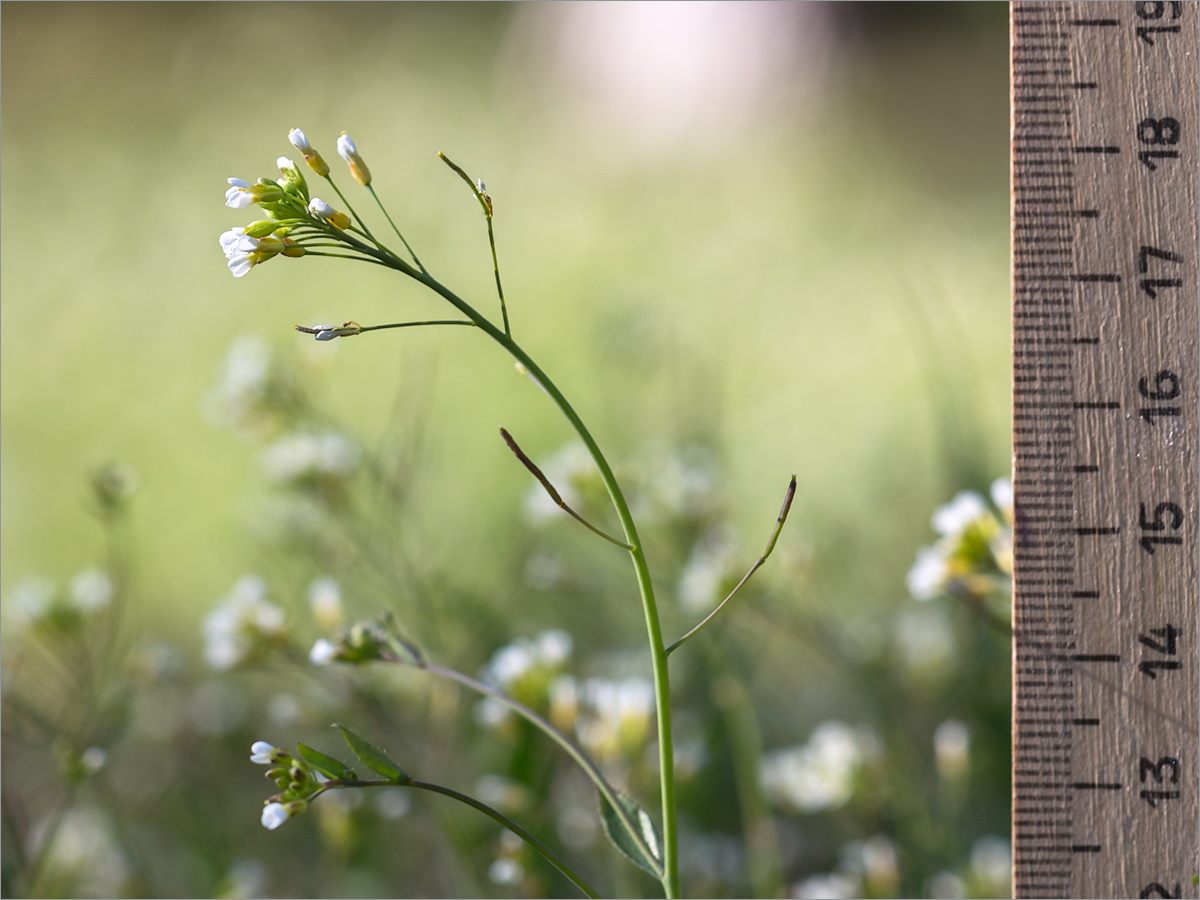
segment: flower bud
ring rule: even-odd
[[[250,761],[257,764],[269,765],[273,764],[277,765],[285,762],[290,758],[290,754],[264,741],[257,741],[252,744]]]
[[[295,127],[288,135],[288,139],[297,150],[303,155],[306,162],[319,176],[326,177],[329,173],[329,168],[319,153],[311,146],[302,130]]]
[[[276,161],[281,173],[280,186],[287,192],[307,200],[309,196],[306,182],[302,174],[296,165],[290,158],[281,156]]]
[[[270,203],[280,200],[283,196],[283,191],[277,184],[261,179],[252,185],[240,178],[231,177],[226,180],[230,186],[226,192],[226,206],[238,209],[261,203]]]
[[[327,222],[337,228],[344,230],[350,226],[351,220],[347,214],[332,207],[319,198],[313,197],[308,205],[308,210],[314,216]]]
[[[362,186],[368,186],[371,180],[371,173],[359,154],[353,141],[346,132],[342,132],[337,142],[337,149],[339,154],[346,162],[354,179]]]

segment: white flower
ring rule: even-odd
[[[308,593],[311,610],[318,624],[326,631],[331,632],[343,625],[344,617],[340,587],[336,579],[329,577],[318,577],[310,584]]]
[[[289,816],[288,811],[283,804],[277,802],[273,802],[265,805],[262,811],[261,818],[262,825],[269,830],[274,830],[278,828],[288,820]]]
[[[569,657],[573,648],[573,642],[571,636],[563,630],[553,629],[544,632],[538,636],[537,643],[538,656],[543,664],[553,667],[561,666]]]
[[[82,571],[75,576],[71,584],[71,597],[77,610],[82,613],[94,612],[108,605],[115,591],[112,579],[107,572],[97,567],[92,567]]]
[[[858,878],[851,874],[839,871],[835,871],[830,873],[815,875],[793,886],[791,896],[797,900],[842,900],[861,896]]]
[[[315,665],[322,666],[328,665],[335,660],[338,652],[338,648],[328,640],[321,638],[314,643],[309,655],[310,662]]]
[[[24,579],[15,586],[5,606],[12,609],[23,623],[33,623],[38,621],[49,613],[54,603],[56,589],[53,583],[44,577],[32,576]]]
[[[285,626],[285,616],[282,609],[267,601],[265,584],[256,577],[248,576],[239,580],[228,598],[208,615],[202,625],[205,641],[205,657],[211,667],[221,670],[231,668],[242,662],[257,648],[281,635]]]
[[[252,744],[250,761],[257,764],[272,765],[276,763],[277,759],[276,755],[280,752],[276,747],[264,741],[257,741]]]
[[[927,547],[920,550],[916,560],[906,576],[906,583],[911,596],[918,600],[925,601],[937,596],[943,590],[947,573],[946,559],[943,551],[937,547]]]
[[[937,532],[944,536],[958,535],[973,522],[986,514],[987,509],[982,497],[973,491],[961,491],[950,502],[938,508],[933,514],[932,525]]]
[[[968,763],[969,733],[965,724],[960,721],[950,719],[940,724],[934,734],[934,746],[936,765],[939,774],[945,778],[955,778],[965,773]]]
[[[354,142],[347,133],[343,132],[337,140],[337,149],[339,154],[348,164],[352,176],[360,185],[367,186],[371,180],[371,175],[368,168],[358,152]]]
[[[993,890],[1003,890],[1007,888],[1011,872],[1011,848],[1008,841],[995,835],[984,835],[975,842],[970,853],[970,866],[973,874]]]
[[[990,494],[992,501],[998,510],[1008,518],[1011,518],[1013,502],[1013,492],[1011,482],[1006,478],[999,478],[993,482],[990,488]]]
[[[230,186],[226,192],[226,206],[237,209],[244,208],[254,205],[253,186],[248,182],[239,178],[232,177],[227,179]]]
[[[767,754],[763,758],[760,768],[760,781],[765,794],[771,801],[791,806],[802,812],[841,808],[854,793],[856,777],[867,760],[878,752],[876,742],[870,732],[858,731],[841,722],[829,721],[821,724],[813,733],[808,743]]]
[[[655,697],[652,683],[646,678],[632,677],[621,680],[594,678],[585,681],[581,694],[581,712],[577,726],[577,733],[582,744],[599,757],[612,757],[632,753],[640,747],[648,738],[655,711]]]
[[[101,769],[107,761],[108,755],[107,751],[103,748],[99,746],[91,746],[84,750],[80,757],[80,761],[83,767],[89,774],[93,774]]]
[[[335,432],[328,432],[317,434],[300,432],[282,437],[265,450],[262,457],[262,465],[267,478],[275,483],[286,484],[308,480],[330,478],[339,479],[348,477],[357,465],[359,458],[359,449],[349,439]]]

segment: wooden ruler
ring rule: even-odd
[[[1197,470],[1200,322],[1198,218],[1200,91],[1198,6],[1190,2],[1013,3],[1012,8],[1012,236],[1015,547],[1014,583],[1013,818],[1014,895],[1020,897],[1197,897],[1200,745],[1198,638],[1200,504]]]

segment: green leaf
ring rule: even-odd
[[[366,766],[397,784],[407,784],[412,781],[411,777],[391,761],[383,751],[373,745],[345,726],[335,723],[334,727],[338,728],[350,748],[361,761]]]
[[[358,779],[355,772],[336,759],[322,753],[299,742],[296,747],[300,755],[315,768],[324,775],[335,780],[344,781],[354,781]]]
[[[601,793],[599,797],[601,818],[606,834],[614,845],[633,863],[657,879],[662,879],[661,838],[649,814],[626,795],[616,791],[616,797],[634,824],[651,855],[632,837],[617,812]]]

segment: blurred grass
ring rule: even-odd
[[[5,4],[2,33],[0,317],[0,594],[31,571],[61,577],[91,562],[100,537],[82,510],[82,472],[107,458],[129,462],[142,474],[135,515],[142,584],[155,625],[189,640],[201,614],[256,558],[246,535],[262,492],[250,448],[204,421],[200,406],[235,335],[258,332],[286,351],[330,353],[324,400],[365,434],[380,434],[397,400],[419,410],[425,450],[410,533],[433,567],[454,559],[465,586],[485,592],[514,545],[513,520],[528,482],[494,432],[503,422],[536,459],[568,438],[548,403],[476,334],[440,331],[371,337],[316,350],[289,331],[292,323],[353,318],[365,324],[442,311],[394,274],[327,260],[278,261],[234,282],[220,257],[216,235],[247,218],[220,205],[225,177],[269,174],[297,124],[331,157],[335,134],[349,129],[372,167],[379,192],[433,272],[486,309],[493,304],[485,234],[472,200],[434,157],[441,149],[486,181],[497,205],[497,239],[515,333],[570,395],[612,458],[628,456],[647,438],[710,437],[724,454],[733,516],[750,548],[767,534],[788,474],[801,476],[791,529],[811,535],[819,564],[818,599],[847,610],[898,600],[915,547],[927,540],[929,510],[961,485],[962,459],[947,459],[945,429],[955,424],[977,436],[976,480],[1007,471],[1008,381],[1006,86],[1003,6],[957,16],[946,29],[926,9],[919,28],[838,40],[807,99],[782,104],[713,144],[697,139],[647,151],[622,125],[581,106],[538,51],[529,7],[493,4],[65,4]]]

